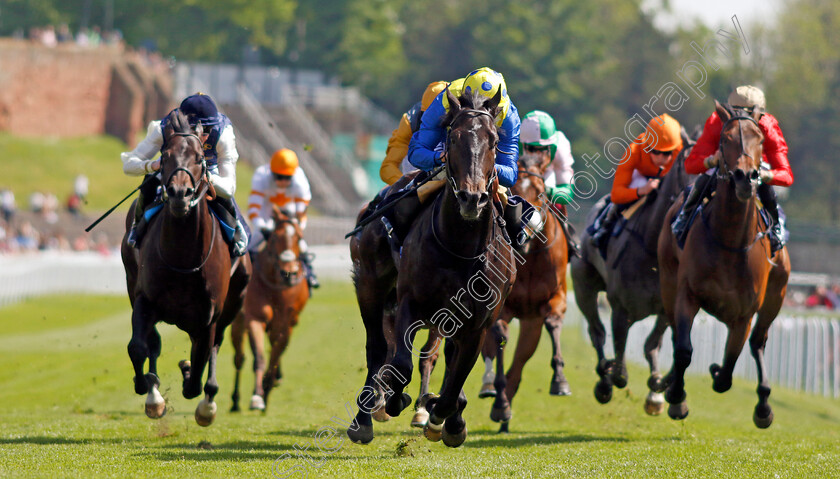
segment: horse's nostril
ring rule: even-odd
[[[185,191],[185,196],[188,197],[194,196],[193,195],[195,191],[193,188],[187,188],[186,193]]]
[[[750,178],[750,180],[754,181],[758,179],[759,177],[759,173],[757,170],[753,169],[753,171],[752,169],[749,176]]]
[[[489,201],[489,194],[486,192],[482,192],[479,197],[478,206],[481,207],[485,206]]]
[[[175,197],[176,195],[175,188],[172,186],[167,186],[166,189],[167,195],[171,197]]]
[[[745,179],[746,177],[746,173],[742,170],[738,169],[733,172],[733,178],[737,181],[741,181]]]

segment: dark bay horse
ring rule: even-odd
[[[517,269],[517,279],[503,306],[500,318],[496,322],[485,341],[484,356],[496,359],[495,398],[491,413],[491,419],[501,423],[500,432],[507,432],[512,413],[511,404],[519,386],[524,365],[533,355],[539,343],[543,324],[550,336],[553,348],[551,367],[553,373],[549,390],[550,394],[559,396],[572,394],[563,371],[564,364],[560,346],[560,335],[567,304],[566,272],[568,260],[568,248],[561,221],[565,214],[558,212],[545,195],[544,173],[551,160],[549,150],[537,152],[525,152],[518,160],[519,172],[518,181],[512,189],[513,193],[521,196],[537,208],[542,218],[540,231],[529,242],[524,253],[525,263]],[[504,369],[504,349],[508,339],[508,326],[514,317],[519,318],[520,330],[512,364],[505,375]]]
[[[309,289],[301,264],[299,243],[303,236],[300,226],[274,205],[273,210],[274,230],[255,259],[254,275],[246,291],[243,308],[231,326],[231,340],[235,348],[234,362],[236,370],[234,391],[232,395],[233,405],[231,411],[239,411],[239,383],[241,371],[245,358],[243,341],[247,331],[254,362],[255,385],[249,408],[265,411],[270,391],[282,377],[280,358],[288,345],[293,327],[298,324],[299,317],[309,298]],[[267,332],[271,346],[271,355],[266,368],[264,337]]]
[[[714,364],[710,367],[714,391],[721,393],[731,389],[733,369],[749,334],[750,350],[756,362],[758,375],[758,402],[752,419],[758,428],[768,428],[774,419],[768,400],[770,389],[764,363],[764,352],[769,328],[782,306],[790,270],[789,258],[786,248],[772,254],[766,233],[770,226],[761,221],[756,195],[758,187],[763,135],[758,125],[760,111],[749,115],[738,113],[716,102],[716,111],[724,125],[721,133],[720,148],[722,159],[717,171],[718,179],[713,198],[703,208],[696,223],[689,232],[683,251],[677,247],[669,222],[678,212],[681,202],[673,206],[661,231],[658,246],[662,292],[666,315],[673,330],[674,362],[671,372],[657,385],[659,390],[667,390],[665,395],[670,405],[668,412],[673,419],[684,419],[688,414],[683,374],[691,361],[692,349],[690,334],[694,318],[701,307],[728,326],[728,336],[722,365]],[[757,311],[757,319],[750,335],[750,324]]]
[[[161,211],[152,221],[139,250],[129,247],[123,237],[121,250],[132,308],[132,337],[128,345],[128,352],[135,371],[134,381],[136,394],[147,394],[146,413],[150,418],[161,418],[165,413],[165,402],[159,391],[160,382],[157,373],[157,360],[161,350],[161,339],[155,324],[161,321],[171,324],[188,333],[192,342],[191,360],[179,362],[183,378],[183,396],[189,400],[201,394],[204,369],[208,366],[208,377],[204,387],[205,397],[199,404],[195,413],[197,424],[208,427],[215,419],[216,405],[213,399],[218,391],[216,376],[217,353],[224,337],[224,330],[232,321],[241,307],[245,288],[250,278],[251,266],[247,256],[232,262],[221,231],[208,206],[208,195],[216,194],[207,177],[207,169],[200,138],[201,130],[192,131],[185,116],[177,110],[170,114],[164,134],[164,145],[161,152],[161,169],[164,203]],[[126,230],[130,227],[134,213],[130,210],[126,219]],[[149,359],[149,372],[144,374],[145,359]]]
[[[367,373],[365,386],[357,398],[359,412],[348,430],[349,437],[355,442],[368,443],[373,439],[371,412],[378,407],[377,386],[385,391],[387,414],[396,416],[411,403],[409,395],[403,392],[412,374],[413,341],[417,330],[434,325],[446,339],[444,347],[446,371],[440,396],[427,400],[429,419],[424,431],[429,440],[442,440],[450,447],[460,446],[467,437],[466,424],[461,414],[467,402],[462,386],[475,363],[487,330],[496,318],[515,278],[516,260],[513,250],[505,240],[493,203],[498,201],[495,155],[498,137],[494,120],[498,113],[500,93],[490,100],[468,92],[456,99],[447,89],[450,110],[442,123],[449,126],[445,168],[448,181],[443,191],[425,209],[415,221],[404,241],[399,263],[395,263],[380,225],[373,222],[361,231],[358,244],[360,260],[354,265],[357,298],[367,334]],[[388,362],[388,347],[383,327],[383,315],[388,304],[396,304],[396,352]]]
[[[647,195],[642,206],[628,219],[619,236],[610,238],[605,260],[591,241],[588,233],[583,233],[581,257],[571,259],[571,273],[577,305],[587,320],[590,339],[596,351],[598,361],[596,369],[599,379],[593,392],[600,404],[611,401],[613,386],[625,388],[628,378],[625,357],[626,342],[630,326],[651,315],[657,315],[656,323],[645,343],[644,350],[650,369],[649,387],[659,379],[658,356],[663,334],[667,328],[660,291],[656,247],[659,233],[668,209],[689,182],[683,163],[692,143],[683,130],[683,148],[658,189]],[[599,291],[605,291],[611,308],[611,321],[615,359],[609,361],[605,356],[606,331],[599,316],[597,300]],[[651,390],[646,398],[645,412],[656,416],[664,410],[664,399],[661,393]],[[588,215],[587,224],[591,224],[607,200],[603,197]]]
[[[428,420],[428,412],[424,405],[431,395],[429,385],[430,377],[440,353],[439,345],[443,338],[433,325],[428,331],[428,337],[418,356],[418,367],[421,381],[420,388],[415,405],[415,413],[411,421],[411,427],[424,428]],[[395,334],[396,326],[396,295],[394,290],[386,299],[386,303],[383,308],[383,331],[387,345],[386,363],[391,361],[396,353],[397,339]],[[377,405],[371,413],[372,418],[379,422],[387,422],[391,418],[385,410],[385,403],[384,390],[378,382],[375,387],[379,400]],[[362,235],[358,234],[350,237],[351,259],[354,266],[354,271],[358,271],[362,260],[360,245]],[[389,188],[389,194],[397,193],[418,175],[416,171],[403,176]],[[393,265],[391,252],[379,252],[387,257],[384,262],[378,263],[380,267],[387,269]],[[357,217],[357,224],[368,207],[364,206]],[[385,238],[377,238],[377,242]]]

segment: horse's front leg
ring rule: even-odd
[[[504,351],[509,338],[509,324],[505,319],[499,318],[491,327],[489,333],[486,337],[486,342],[494,345],[496,349],[495,354],[496,367],[494,380],[495,398],[491,410],[490,417],[492,421],[503,423],[499,432],[503,432],[507,429],[506,424],[511,418],[511,406],[506,393],[508,383],[508,379],[505,374],[504,363]],[[450,360],[448,356],[447,360],[448,364]]]
[[[507,384],[505,390],[505,395],[510,403],[508,408],[510,409],[515,396],[521,382],[523,369],[528,360],[532,357],[539,343],[542,330],[542,326],[541,322],[533,320],[528,320],[524,321],[520,320],[520,329],[519,336],[512,363],[506,374]],[[502,423],[501,427],[499,432],[508,432],[509,421],[512,416],[512,410],[508,415],[508,420]]]
[[[195,421],[201,426],[206,427],[212,424],[215,419],[217,410],[217,406],[214,399],[219,389],[216,377],[217,354],[220,347],[222,333],[219,334],[220,339],[216,342],[216,329],[218,325],[215,321],[210,324],[209,338],[209,342],[212,346],[209,347],[208,368],[208,378],[204,386],[205,397],[199,403],[195,412]],[[203,376],[203,368],[199,368],[198,380]]]
[[[429,389],[429,383],[431,374],[436,364],[443,339],[436,328],[430,328],[428,338],[421,351],[421,355],[418,362],[421,378],[420,390],[415,405],[415,414],[411,422],[411,427],[424,427],[428,421],[428,411],[426,407],[426,403],[431,396]]]
[[[135,372],[134,381],[136,394],[147,394],[145,410],[147,416],[154,419],[162,417],[166,413],[165,400],[159,392],[160,381],[156,373],[156,359],[161,350],[160,339],[155,328],[155,322],[151,314],[152,306],[144,296],[140,296],[135,299],[132,315],[132,336],[127,348]],[[150,370],[149,374],[144,374],[145,360],[150,358]]]
[[[544,320],[544,325],[548,333],[551,340],[553,350],[551,362],[551,366],[553,373],[550,385],[549,394],[556,396],[564,396],[571,395],[570,386],[564,374],[564,362],[561,350],[561,336],[563,316],[555,312],[551,312]]]
[[[280,370],[280,360],[281,356],[287,347],[289,342],[292,330],[291,325],[293,322],[291,318],[286,317],[282,318],[275,318],[275,322],[270,333],[270,337],[271,351],[267,369],[263,377],[263,395],[267,407],[269,394],[277,381],[277,374]]]
[[[249,343],[253,356],[254,388],[248,409],[264,411],[266,407],[265,401],[264,380],[266,368],[265,349],[264,338],[266,325],[261,321],[253,320],[248,323],[247,328]]]
[[[664,411],[665,403],[664,395],[660,392],[656,391],[657,385],[661,383],[662,379],[659,369],[658,355],[662,345],[662,340],[664,333],[668,326],[667,319],[664,314],[657,314],[656,321],[654,327],[645,342],[644,347],[645,357],[649,365],[650,371],[650,376],[648,380],[648,386],[650,390],[646,398],[644,409],[648,415],[659,415]]]
[[[431,405],[428,430],[440,430],[441,424],[445,422],[443,436],[444,442],[451,447],[458,447],[463,443],[467,435],[466,423],[460,413],[467,406],[467,400],[462,390],[464,384],[476,361],[481,349],[487,330],[483,328],[479,331],[462,332],[461,337],[448,339],[445,351],[447,358],[447,373],[440,397]]]
[[[713,381],[713,388],[716,392],[721,393],[728,391],[731,387],[732,383],[732,375],[738,358],[742,350],[747,338],[751,315],[749,317],[736,319],[726,323],[729,325],[727,339],[722,366],[715,363],[710,366],[710,371]]]
[[[689,290],[687,284],[680,284],[678,288],[674,309],[673,354],[673,367],[664,381],[671,382],[664,396],[670,405],[668,413],[672,419],[684,419],[688,414],[684,378],[685,371],[690,364],[693,351],[690,336],[694,318],[699,310],[699,305]]]
[[[386,385],[388,398],[386,404],[386,411],[390,417],[397,417],[411,402],[410,396],[403,392],[405,388],[410,381],[413,368],[412,348],[416,334],[421,325],[421,321],[413,322],[412,306],[409,300],[404,300],[398,305],[395,328],[395,355],[381,370],[379,375]]]
[[[231,339],[234,349],[234,355],[235,377],[234,389],[232,395],[232,405],[231,412],[239,412],[239,397],[240,399],[239,387],[241,376],[241,371],[244,364],[245,358],[243,343],[245,332],[245,318],[244,314],[240,313],[231,325]]]
[[[615,358],[611,363],[609,368],[609,372],[612,384],[620,389],[626,387],[628,380],[628,373],[625,360],[625,354],[627,338],[628,337],[631,320],[629,312],[624,307],[618,307],[613,310],[612,319],[612,328],[613,342]]]
[[[214,343],[214,339],[216,323],[213,319],[213,312],[212,309],[206,321],[202,314],[197,321],[211,325],[208,327],[201,328],[196,332],[191,332],[190,335],[192,345],[191,351],[190,361],[183,360],[178,363],[181,370],[183,378],[182,393],[186,399],[192,399],[200,395],[202,391],[202,379],[204,371],[210,356],[211,348]]]

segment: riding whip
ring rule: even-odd
[[[353,230],[345,235],[345,238],[349,238],[359,232],[363,227],[382,216],[385,212],[389,210],[403,198],[427,182],[433,179],[446,165],[440,165],[431,171],[427,177],[414,185],[411,189],[406,190],[385,205],[375,210],[368,217],[361,221],[359,223]]]
[[[150,178],[155,175],[148,175],[140,185],[134,189],[125,197],[101,216],[89,226],[85,230],[85,232],[89,232],[103,220],[109,215],[118,207],[128,199],[136,192],[143,187]]]

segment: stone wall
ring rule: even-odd
[[[0,129],[21,136],[47,136],[70,137],[107,133],[116,136],[131,145],[136,141],[137,135],[145,130],[146,122],[153,118],[160,118],[171,106],[171,80],[146,70],[139,58],[116,47],[85,49],[72,44],[50,48],[24,41],[0,38]]]

